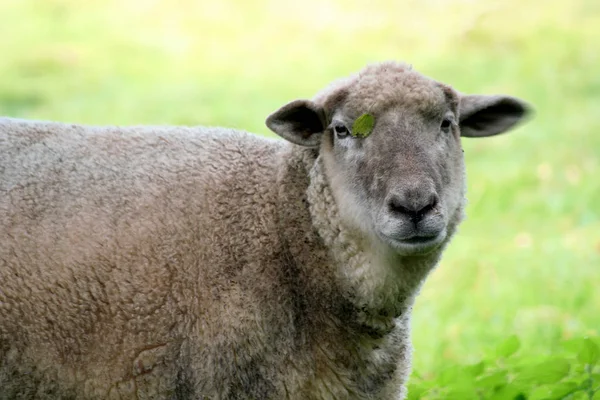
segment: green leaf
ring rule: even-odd
[[[572,400],[587,400],[589,399],[588,395],[584,392],[577,392],[571,396],[570,396],[565,399]]]
[[[351,135],[355,137],[361,138],[365,138],[369,136],[373,129],[375,122],[373,115],[366,113],[363,114],[355,120],[352,129]]]
[[[485,395],[479,398],[489,400],[513,400],[518,398],[523,395],[520,389],[514,387],[506,386],[502,388],[491,393],[487,391],[483,393]]]
[[[575,338],[567,340],[566,340],[562,342],[562,347],[566,350],[571,353],[579,353],[584,345],[585,339],[581,338]]]
[[[437,381],[433,380],[423,380],[423,378],[414,376],[415,375],[419,375],[415,372],[413,372],[413,377],[409,380],[408,385],[408,400],[417,400],[423,398],[429,392],[434,388],[437,387]]]
[[[554,360],[549,360],[542,363],[522,367],[517,371],[517,375],[515,378],[515,382],[523,384],[544,384],[557,383],[570,373],[570,364],[567,360],[559,359],[552,359]]]
[[[444,386],[452,386],[461,383],[465,382],[469,382],[473,380],[472,376],[466,373],[466,371],[462,368],[454,367],[450,367],[442,371],[438,379],[439,383]]]
[[[428,389],[423,386],[410,384],[408,386],[408,393],[407,400],[416,400],[421,399],[423,395]]]
[[[475,387],[471,381],[462,381],[456,382],[446,385],[440,393],[443,394],[443,399],[472,399],[476,400],[478,398]]]
[[[473,388],[465,387],[460,387],[456,388],[450,388],[445,394],[444,398],[447,399],[476,400],[479,400],[477,394]]]
[[[548,385],[542,385],[544,386],[539,386],[531,388],[528,394],[527,399],[528,400],[544,400],[552,398],[552,394],[551,387]]]
[[[490,388],[496,389],[506,385],[507,381],[507,371],[500,370],[487,375],[481,376],[477,378],[476,383],[477,387],[489,389]]]
[[[577,390],[580,386],[580,384],[573,382],[563,382],[553,386],[552,385],[551,392],[553,398],[561,399]]]
[[[516,335],[512,335],[503,342],[497,347],[496,352],[497,356],[501,358],[505,358],[510,356],[516,352],[520,347],[520,342]]]
[[[473,377],[478,377],[484,371],[485,367],[485,363],[482,361],[480,362],[475,364],[469,365],[464,368],[466,373],[472,376]]]
[[[596,364],[600,358],[600,350],[596,344],[591,339],[587,338],[583,342],[582,348],[579,352],[577,357],[579,361],[585,364],[592,365]]]

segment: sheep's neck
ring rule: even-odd
[[[304,246],[293,245],[292,255],[301,268],[306,268],[306,275],[311,275],[311,267],[320,271],[317,279],[322,280],[327,271],[329,279],[321,283],[337,292],[354,306],[362,323],[378,329],[384,329],[393,325],[393,319],[406,312],[411,307],[414,297],[427,273],[437,261],[439,255],[435,254],[425,258],[403,258],[375,249],[371,243],[361,239],[358,234],[347,229],[340,219],[336,202],[326,176],[322,161],[313,150],[295,148],[282,171],[282,187],[280,194],[280,200],[289,207],[293,205],[296,198],[306,196],[298,206],[304,209],[301,215],[296,215],[297,210],[288,208],[282,213],[280,221],[295,232],[285,235],[298,238],[301,231],[304,239]]]

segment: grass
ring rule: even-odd
[[[600,102],[600,29],[600,4],[595,0],[554,1],[514,0],[477,2],[473,0],[268,1],[250,0],[201,1],[131,0],[3,0],[0,4],[0,115],[96,124],[192,124],[229,126],[269,135],[263,121],[269,113],[293,98],[309,97],[333,79],[353,72],[369,62],[387,59],[407,60],[422,72],[466,92],[507,93],[524,98],[536,107],[535,119],[507,136],[465,142],[469,182],[469,216],[441,264],[426,284],[416,304],[413,328],[415,382],[431,382],[444,387],[443,370],[492,358],[498,345],[514,335],[519,338],[519,359],[534,359],[564,352],[564,340],[600,335]],[[422,398],[435,398],[435,391],[428,392]]]

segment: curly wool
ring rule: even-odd
[[[335,81],[316,95],[314,101],[325,106],[326,110],[331,110],[343,98],[347,110],[352,114],[360,110],[358,115],[375,110],[381,111],[394,106],[399,106],[405,108],[407,112],[422,110],[426,112],[435,109],[442,99],[438,89],[440,84],[412,69],[410,65],[391,61],[369,65],[354,75]],[[446,95],[451,97],[455,108],[458,103],[456,95],[452,90],[447,90]]]

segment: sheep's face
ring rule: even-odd
[[[333,111],[321,145],[321,153],[343,220],[403,254],[427,252],[439,246],[446,239],[450,222],[456,223],[461,212],[464,195],[464,167],[457,122],[457,95],[450,89],[423,79],[419,82],[418,93],[399,86],[391,99],[358,98],[352,91]],[[374,123],[370,132],[368,122],[365,129],[366,137],[356,136],[354,122],[365,113],[371,116]]]
[[[413,255],[429,253],[444,244],[461,219],[465,192],[464,163],[460,140],[461,136],[490,136],[506,131],[518,122],[526,113],[525,105],[516,99],[502,96],[462,96],[449,87],[422,76],[403,65],[387,63],[366,68],[360,74],[325,91],[313,101],[299,100],[286,105],[269,117],[267,124],[274,131],[294,143],[306,146],[319,147],[329,181],[343,222],[354,231],[383,245],[402,255]]]

